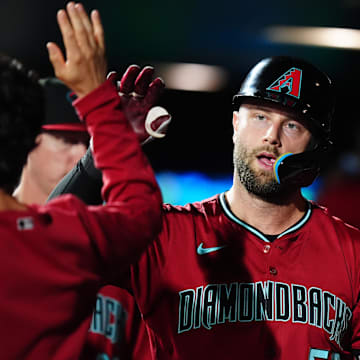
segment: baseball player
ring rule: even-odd
[[[119,285],[132,291],[146,324],[151,346],[153,359],[256,359],[277,360],[360,359],[360,234],[358,230],[331,216],[326,209],[305,199],[301,194],[301,187],[312,184],[332,144],[332,124],[334,101],[333,86],[328,76],[306,61],[286,56],[276,56],[262,60],[251,69],[233,100],[234,181],[230,189],[209,199],[184,206],[163,205],[163,226],[160,235],[151,243],[138,261],[130,266],[129,276]]]
[[[20,201],[27,204],[37,203],[38,204],[44,204],[50,193],[56,185],[76,164],[80,158],[84,155],[89,144],[89,136],[87,132],[85,124],[80,121],[71,104],[73,94],[62,82],[55,78],[50,77],[39,80],[44,89],[45,101],[45,117],[41,132],[36,139],[36,147],[29,155],[25,166],[22,172],[20,182],[13,195]]]
[[[128,291],[116,286],[108,285],[100,289],[98,293],[93,315],[88,334],[81,357],[78,359],[91,360],[151,360],[151,351],[148,337],[145,325],[133,296]]]
[[[106,283],[117,283],[125,274],[129,266],[141,253],[158,232],[161,224],[161,195],[152,170],[141,150],[139,143],[124,114],[126,103],[121,101],[116,87],[117,75],[113,74],[106,81],[106,64],[103,31],[98,11],[94,11],[89,19],[82,5],[69,2],[66,10],[60,10],[57,16],[66,51],[66,59],[57,45],[51,42],[47,45],[50,59],[57,77],[76,93],[77,99],[74,103],[78,114],[85,122],[92,141],[95,164],[102,171],[104,185],[101,190],[106,206],[88,207],[71,194],[42,206],[33,205],[27,206],[17,201],[11,194],[29,153],[36,145],[35,140],[41,129],[43,113],[43,90],[33,72],[28,72],[20,62],[4,56],[0,56],[0,142],[2,149],[0,159],[0,251],[3,256],[1,263],[0,320],[1,359],[32,359],[78,359],[91,321],[92,310],[99,288]],[[163,86],[161,79],[156,79],[148,86],[145,96],[149,101]],[[126,248],[120,245],[123,239],[127,244]]]
[[[146,360],[151,359],[150,346],[144,322],[132,295],[123,288],[108,285],[99,290],[90,327],[89,332],[81,359],[91,360],[126,359]],[[121,98],[127,105],[125,109],[126,116],[137,136],[140,143],[144,145],[153,140],[165,136],[171,117],[165,109],[159,106],[150,108],[162,93],[157,93],[152,102],[145,98],[146,88],[140,84],[149,83],[154,73],[154,67],[146,66],[142,71],[138,65],[130,65],[121,79],[118,83],[118,91]],[[101,185],[101,174],[93,165],[91,148],[87,154],[67,176],[64,180],[50,195],[49,200],[67,192],[68,188],[75,192],[80,198],[89,204],[102,204],[102,199],[96,188]],[[84,187],[82,181],[82,175],[87,176],[88,184]],[[89,191],[89,186],[94,187],[94,191]],[[63,183],[67,186],[62,187]]]

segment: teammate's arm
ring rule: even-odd
[[[102,204],[103,200],[101,196],[102,180],[102,174],[100,170],[95,167],[91,149],[90,146],[85,155],[79,161],[73,169],[63,178],[49,195],[48,200],[49,201],[63,194],[74,194],[88,205],[98,205]]]
[[[156,138],[161,138],[165,136],[171,117],[165,109],[158,106],[154,107],[163,91],[163,83],[161,79],[157,78],[152,82],[150,82],[154,71],[152,67],[147,66],[140,73],[140,68],[136,65],[130,65],[120,80],[116,81],[117,89],[122,102],[124,113],[136,134],[140,143],[144,145]],[[87,204],[98,205],[102,203],[101,191],[102,183],[102,175],[100,170],[95,167],[91,149],[90,146],[87,152],[72,170],[62,179],[49,196],[48,201],[60,195],[68,193],[74,194]]]
[[[107,205],[88,209],[80,202],[75,201],[74,205],[85,230],[96,249],[95,254],[106,261],[104,272],[117,268],[117,274],[134,260],[157,234],[161,225],[161,195],[152,170],[145,156],[142,152],[139,143],[124,114],[122,101],[118,94],[116,85],[117,79],[116,74],[112,74],[106,82],[106,66],[103,30],[98,12],[92,12],[91,22],[81,4],[70,2],[67,6],[67,11],[61,10],[58,14],[58,21],[66,51],[66,60],[59,47],[53,43],[48,44],[49,56],[56,76],[77,94],[78,99],[73,103],[80,117],[86,122],[88,131],[92,138],[92,145],[95,165],[103,172],[102,196]],[[124,242],[124,246],[119,246],[120,239]],[[155,84],[153,88],[160,86]]]

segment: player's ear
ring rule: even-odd
[[[239,116],[239,112],[237,111],[233,111],[233,121],[232,119],[233,127],[233,142],[235,142],[235,135],[237,131],[238,127]]]
[[[42,133],[40,133],[35,139],[35,144],[38,145],[41,143],[43,135],[42,137]]]

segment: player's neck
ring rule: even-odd
[[[24,168],[22,173],[20,182],[18,186],[14,191],[13,196],[20,202],[28,205],[33,204],[44,204],[46,201],[48,196],[38,185],[31,177],[26,170],[26,168]]]
[[[227,201],[232,211],[237,217],[264,233],[269,234],[278,234],[286,230],[300,220],[305,213],[307,206],[306,200],[302,197],[300,189],[287,197],[285,202],[285,200],[280,203],[275,203],[268,201],[248,192],[238,181],[234,181],[234,185],[232,187],[226,194]]]
[[[26,206],[18,201],[13,197],[1,189],[0,190],[0,211],[17,210],[26,210],[27,208]]]

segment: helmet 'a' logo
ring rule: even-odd
[[[284,92],[287,94],[296,98],[300,97],[301,86],[302,76],[302,70],[293,67],[287,71],[276,80],[273,84],[269,86],[266,90],[269,90],[279,92]],[[282,89],[287,89],[287,92]]]

